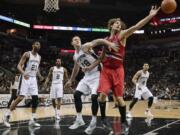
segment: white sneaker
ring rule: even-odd
[[[91,121],[89,126],[86,128],[84,132],[89,135],[91,135],[96,127],[96,122],[92,121]]]
[[[126,115],[126,117],[131,118],[133,117],[131,113],[129,111]]]
[[[33,120],[30,120],[29,122],[29,126],[38,127],[42,126],[41,125]]]
[[[60,120],[61,119],[59,115],[57,115],[55,116],[56,120]]]
[[[35,135],[35,131],[40,129],[40,127],[34,127],[30,126],[28,127],[30,134],[31,135]]]
[[[154,117],[150,110],[146,110],[145,113],[146,116],[147,114],[147,117]]]
[[[76,120],[73,125],[70,126],[69,129],[76,129],[81,126],[85,125],[84,121],[82,120]]]
[[[5,126],[9,128],[11,127],[10,123],[9,122],[10,116],[6,115],[4,115],[3,119],[2,119]]]

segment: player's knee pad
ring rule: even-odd
[[[82,97],[83,93],[79,91],[75,91],[74,95],[74,99],[79,101],[80,99],[81,101],[81,95]]]
[[[149,97],[148,101],[149,103],[153,103],[153,99],[155,99],[153,97]]]
[[[92,94],[94,95],[91,95],[92,104],[91,108],[92,112],[92,114],[96,116],[98,111],[98,95]]]
[[[98,106],[98,95],[93,94],[91,95],[92,105],[94,105]]]
[[[154,97],[153,99],[153,97],[149,97],[149,102],[153,102]]]
[[[138,98],[133,98],[133,102],[136,103],[138,100]]]
[[[35,95],[33,96],[32,97],[32,108],[37,108],[38,104],[38,97],[39,96]]]

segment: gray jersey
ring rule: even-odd
[[[76,50],[73,59],[74,57],[74,59],[81,68],[84,68],[89,66],[93,63],[95,62],[98,57],[96,56],[94,52],[90,52],[90,54],[84,53],[82,49],[80,49],[78,53]],[[99,65],[98,65],[90,71],[86,71],[85,74],[90,74],[99,70]]]
[[[57,68],[57,66],[54,66],[52,74],[52,84],[62,84],[63,83],[64,73],[64,68],[63,67]]]
[[[26,72],[28,73],[30,77],[35,77],[37,74],[40,62],[40,57],[38,53],[36,56],[33,55],[31,51],[29,51],[30,56],[28,61],[27,62],[26,66],[25,71]]]
[[[138,82],[139,86],[146,86],[148,78],[149,78],[149,72],[147,70],[144,74],[143,70],[141,70],[141,74],[139,78],[138,79],[137,84]]]

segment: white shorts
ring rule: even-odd
[[[97,90],[99,86],[99,84],[100,72],[98,71],[91,74],[88,74],[83,77],[79,83],[76,89],[78,91],[82,92],[84,95],[97,94]]]
[[[51,85],[50,94],[50,98],[53,99],[62,98],[63,96],[63,84],[53,84]]]
[[[148,99],[148,98],[153,96],[149,89],[145,86],[139,86],[140,89],[139,89],[136,87],[134,98],[142,99],[141,98],[142,95],[143,99]]]
[[[18,95],[27,96],[38,95],[38,92],[37,79],[36,77],[29,77],[29,79],[28,80],[24,79],[24,76],[21,76],[20,79],[19,87],[18,91]]]

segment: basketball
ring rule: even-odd
[[[174,12],[176,10],[177,4],[175,0],[163,0],[161,4],[161,10],[166,14],[170,14]]]

